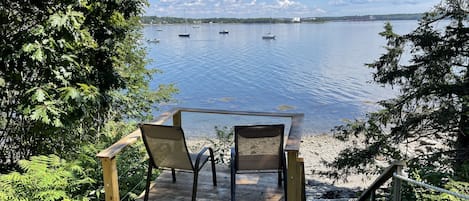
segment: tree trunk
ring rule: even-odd
[[[458,151],[456,155],[456,164],[457,168],[461,167],[461,165],[465,162],[469,163],[469,133],[467,132],[469,130],[466,130],[466,132],[465,133],[461,132],[459,134],[456,143],[456,148]],[[467,127],[466,125],[466,129],[469,128],[469,124]]]
[[[462,105],[461,116],[459,124],[459,131],[456,142],[456,149],[458,150],[456,156],[456,170],[460,169],[465,162],[469,164],[469,72],[466,72],[465,77],[463,88]]]

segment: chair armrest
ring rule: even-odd
[[[196,159],[195,165],[195,169],[199,170],[199,166],[200,160],[203,154],[208,150],[211,158],[213,159],[211,160],[214,160],[213,153],[213,149],[209,147],[203,147],[199,152]]]

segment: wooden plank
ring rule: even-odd
[[[306,197],[305,182],[306,184],[305,177],[305,171],[304,162],[304,158],[300,157],[298,158],[297,159],[298,166],[299,168],[300,184],[301,188],[299,188],[300,190],[301,201],[306,201]]]
[[[284,150],[287,151],[299,151],[302,134],[302,127],[304,115],[302,114],[298,114],[294,116],[293,115],[290,130],[285,148]]]
[[[234,115],[238,115],[257,116],[261,116],[280,117],[288,117],[290,118],[297,115],[304,115],[300,113],[280,113],[274,112],[276,113],[270,112],[262,112],[242,111],[220,110],[209,109],[191,108],[180,108],[178,109],[182,112],[187,112],[204,113],[217,114]]]
[[[237,188],[236,195],[237,201],[244,200],[253,200],[260,201],[264,200],[269,201],[283,201],[284,199],[283,187],[277,187],[277,173],[263,173],[261,174],[237,174]],[[176,174],[177,182],[173,183],[170,171],[165,171],[156,179],[154,187],[151,188],[150,193],[149,200],[162,201],[185,200],[190,200],[192,193],[192,188],[193,174],[185,172],[177,172]],[[197,200],[207,201],[211,200],[218,201],[223,201],[230,200],[230,175],[229,168],[225,166],[216,165],[217,175],[217,186],[214,188],[211,178],[211,170],[209,165],[207,164],[202,170],[199,175],[198,189],[197,194]],[[143,193],[139,198],[143,200]]]
[[[119,195],[118,176],[117,171],[116,160],[107,158],[101,158],[101,159],[103,170],[104,187],[105,193],[105,200],[108,201],[119,201]]]
[[[173,114],[173,126],[176,126],[181,127],[182,125],[182,116],[181,111],[179,111]]]

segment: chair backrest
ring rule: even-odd
[[[234,126],[235,134],[235,147],[236,153],[235,162],[237,170],[278,170],[282,168],[283,150],[284,127],[283,123],[278,125],[263,125],[241,126]]]
[[[194,170],[186,144],[183,131],[181,127],[166,126],[160,125],[145,124],[141,124],[140,127],[142,135],[142,138],[146,147],[147,152],[154,165],[158,167],[174,168],[179,169]]]

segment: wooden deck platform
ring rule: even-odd
[[[284,201],[284,192],[283,187],[277,187],[277,173],[263,173],[261,174],[238,174],[237,179],[236,200],[239,201],[245,200],[266,201]],[[149,200],[156,201],[182,201],[191,200],[193,179],[193,174],[184,172],[176,172],[176,182],[172,183],[171,171],[166,170],[157,178],[150,191]],[[230,201],[230,172],[228,167],[218,165],[216,166],[217,178],[217,186],[213,187],[210,164],[206,164],[200,173],[198,185],[197,200],[204,201],[210,201],[214,200],[223,201]],[[139,199],[143,200],[143,192]]]

